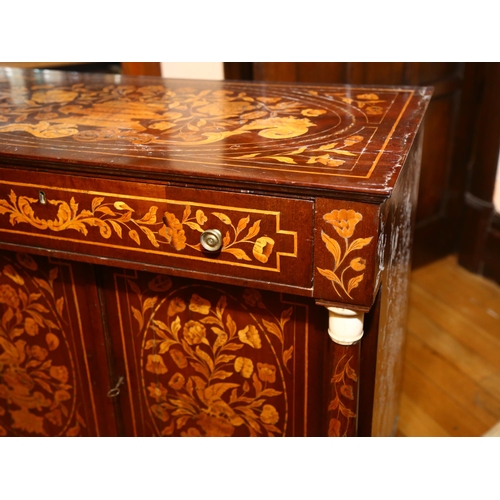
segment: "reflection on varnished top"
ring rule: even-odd
[[[255,182],[290,180],[313,187],[324,187],[334,179],[341,189],[356,183],[362,188],[364,180],[379,176],[384,179],[400,165],[408,149],[403,138],[409,121],[418,119],[429,97],[426,90],[411,88],[377,88],[341,86],[294,86],[271,84],[128,78],[111,75],[86,75],[45,71],[26,72],[4,68],[0,73],[0,152],[6,155],[40,155],[41,148],[46,159],[81,162],[83,157],[89,164],[106,161],[115,167],[139,167],[156,171],[236,178],[244,173],[248,180],[255,176]]]

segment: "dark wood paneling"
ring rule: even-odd
[[[493,279],[500,283],[499,249],[500,245],[500,215],[495,212],[495,207],[492,203],[500,148],[500,63],[485,63],[484,68],[483,78],[484,86],[480,108],[475,145],[475,153],[469,169],[469,179],[465,201],[465,211],[458,263],[470,271],[484,275]]]
[[[159,62],[121,62],[122,73],[125,75],[144,76],[161,76],[161,66]]]
[[[253,64],[250,62],[224,62],[224,78],[227,80],[253,80]]]

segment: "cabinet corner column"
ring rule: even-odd
[[[360,343],[364,330],[363,324],[364,316],[363,312],[353,310],[325,304],[321,304],[328,310],[328,334],[333,342],[328,342],[327,357],[325,367],[325,406],[324,435],[331,437],[351,437],[357,435],[359,381],[360,363]]]
[[[352,345],[357,342],[362,338],[364,331],[363,327],[364,313],[362,312],[344,308],[329,306],[325,306],[329,314],[329,318],[328,333],[333,342],[345,346]]]

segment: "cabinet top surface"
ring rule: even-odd
[[[4,68],[0,70],[0,164],[11,165],[42,166],[47,169],[118,178],[190,182],[202,185],[238,185],[280,191],[301,190],[361,193],[384,197],[390,193],[411,146],[431,95],[430,88],[373,86],[275,84],[227,81],[175,80],[147,77],[132,77]]]

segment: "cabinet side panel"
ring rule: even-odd
[[[93,318],[97,302],[92,267],[49,258],[36,257],[20,253],[0,252],[0,435],[15,436],[98,436],[114,434],[113,418],[108,415],[109,406],[105,396],[108,386],[105,371],[99,370],[98,363],[103,356],[99,318]]]
[[[126,436],[288,436],[321,435],[322,362],[326,332],[325,316],[312,300],[271,292],[127,270],[110,270],[106,278],[106,300],[115,349],[115,357],[127,384],[120,397]]]
[[[418,187],[422,141],[422,133],[420,132],[400,176],[392,197],[386,204],[386,216],[382,220],[381,233],[385,239],[385,268],[382,274],[382,289],[379,337],[378,343],[372,436],[394,436],[397,426],[402,379],[403,358],[406,327],[411,251]]]

